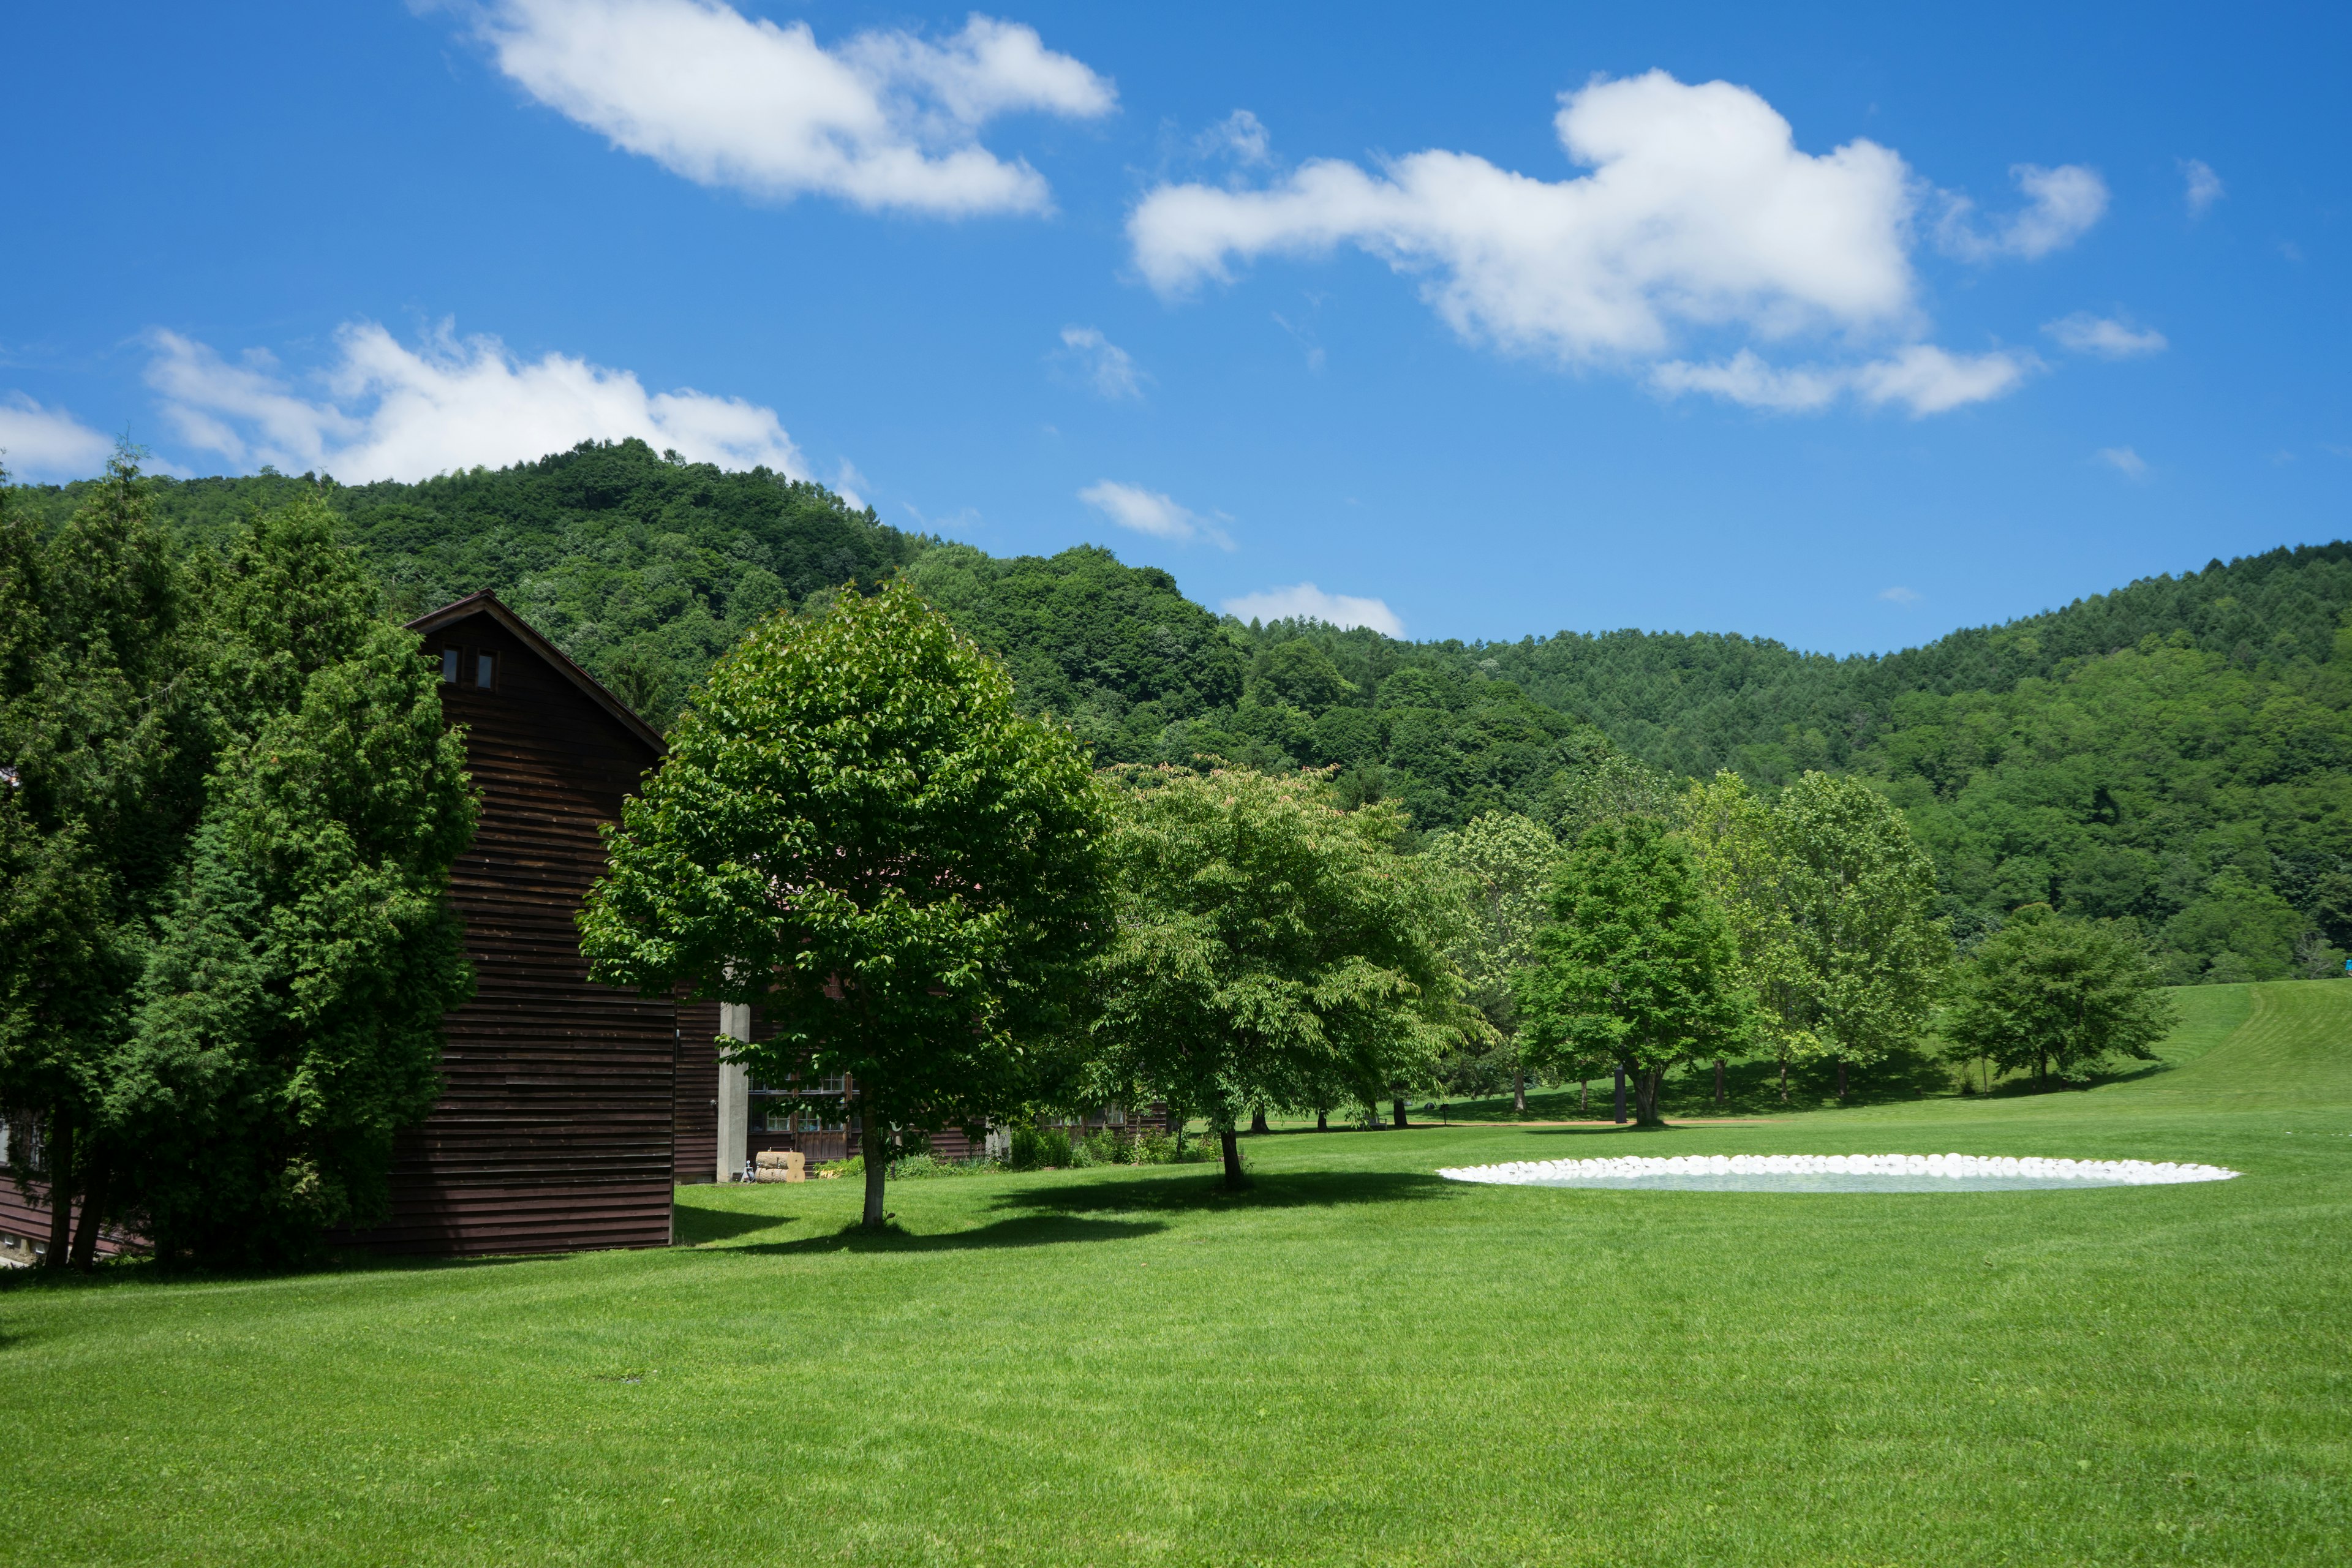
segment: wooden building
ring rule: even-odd
[[[573,918],[606,863],[599,833],[664,752],[657,732],[487,591],[410,622],[440,669],[445,715],[465,730],[467,766],[481,802],[475,840],[452,870],[451,897],[464,922],[477,994],[446,1016],[441,1097],[425,1121],[398,1140],[388,1221],[353,1238],[383,1251],[438,1254],[513,1253],[667,1245],[675,1182],[690,1174],[686,1156],[716,1094],[716,1006],[686,1006],[590,983]]]

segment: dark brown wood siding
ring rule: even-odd
[[[717,1003],[688,1003],[677,1007],[679,1025],[673,1108],[675,1180],[681,1184],[709,1184],[716,1181],[718,1065],[717,1037],[719,1028],[719,1008]]]
[[[475,841],[452,872],[452,899],[464,921],[478,987],[475,999],[446,1016],[442,1097],[424,1123],[401,1136],[389,1222],[360,1238],[383,1251],[442,1254],[530,1252],[667,1245],[671,1237],[678,1008],[672,1003],[589,983],[573,917],[605,863],[597,825],[613,821],[656,757],[652,749],[486,611],[425,633],[425,647],[437,663],[445,647],[460,650],[461,684],[441,687],[447,719],[466,728],[468,766],[482,804]],[[496,657],[495,682],[486,689],[471,684],[478,655]]]

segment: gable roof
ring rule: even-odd
[[[658,756],[667,751],[662,737],[619,699],[496,597],[494,591],[483,590],[408,622],[407,628],[426,635],[478,614],[491,616]]]

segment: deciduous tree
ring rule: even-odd
[[[1957,999],[1943,1021],[1943,1034],[1969,1056],[1987,1058],[2003,1069],[2032,1068],[2040,1079],[2086,1070],[2113,1057],[2153,1060],[2153,1047],[2178,1021],[2178,1010],[2137,943],[2105,923],[2063,918],[2037,904],[2015,911],[2002,930],[1982,942],[1961,971]]]
[[[1511,976],[1534,958],[1534,934],[1548,917],[1548,899],[1559,855],[1559,844],[1541,824],[1516,813],[1490,812],[1474,818],[1458,832],[1438,836],[1425,852],[1433,861],[1462,880],[1470,914],[1462,938],[1449,955],[1465,982],[1466,1000],[1479,1010],[1494,1031],[1495,1048],[1481,1055],[1510,1078],[1516,1112],[1526,1112],[1526,1063],[1518,1037],[1519,1017]]]
[[[1552,894],[1552,921],[1536,936],[1537,962],[1517,972],[1518,1002],[1531,1051],[1538,1060],[1579,1064],[1594,1058],[1623,1064],[1635,1079],[1637,1122],[1661,1126],[1658,1100],[1664,1074],[1676,1064],[1737,1048],[1749,1026],[1749,1005],[1738,982],[1738,952],[1722,911],[1704,891],[1685,844],[1653,821],[1636,819],[1594,826],[1565,858]]]
[[[1026,1102],[1077,1025],[1085,962],[1110,938],[1107,804],[1080,745],[1060,726],[1018,713],[1010,676],[902,584],[868,598],[845,592],[821,616],[772,616],[718,664],[669,731],[669,754],[607,837],[611,865],[581,915],[583,947],[599,981],[762,1006],[777,1033],[736,1053],[761,1078],[847,1073],[857,1084],[867,1226],[880,1226],[892,1132],[974,1124]]]
[[[1464,935],[1465,912],[1451,879],[1399,851],[1407,826],[1401,808],[1384,802],[1340,810],[1319,773],[1266,774],[1241,769],[1161,768],[1119,770],[1118,940],[1102,965],[1103,1009],[1096,1026],[1107,1072],[1207,1117],[1221,1135],[1228,1188],[1244,1184],[1235,1129],[1253,1105],[1319,1106],[1354,1098],[1373,1105],[1386,1087],[1417,1080],[1446,1043],[1487,1026],[1461,998],[1461,980],[1445,954]]]

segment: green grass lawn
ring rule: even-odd
[[[2341,1563],[2352,1530],[2352,983],[2256,985],[2198,997],[2167,1069],[2083,1092],[1942,1099],[1658,1132],[1486,1127],[1273,1136],[1248,1142],[1255,1190],[1229,1199],[1201,1165],[934,1179],[893,1189],[901,1237],[853,1239],[854,1184],[683,1189],[676,1250],[174,1283],[128,1268],[96,1282],[0,1292],[0,1426],[7,1460],[0,1561],[33,1563]],[[2210,1160],[2247,1174],[2206,1186],[1901,1195],[1578,1192],[1445,1184],[1439,1165],[1630,1150],[1675,1152],[1946,1151]]]

